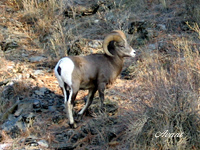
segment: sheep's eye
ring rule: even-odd
[[[122,44],[118,44],[119,47],[124,47],[124,45]]]

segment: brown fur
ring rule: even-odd
[[[105,54],[93,54],[85,56],[71,56],[67,57],[70,58],[74,64],[74,68],[72,74],[72,82],[71,89],[63,88],[63,90],[67,91],[64,93],[69,93],[70,89],[72,94],[71,100],[70,97],[66,105],[67,111],[69,113],[70,125],[75,128],[77,127],[74,121],[72,113],[72,104],[73,104],[77,94],[80,89],[85,90],[89,90],[88,98],[86,104],[83,109],[79,112],[79,114],[80,118],[91,104],[93,100],[94,94],[98,91],[101,102],[101,109],[103,106],[104,96],[104,92],[105,88],[106,88],[115,81],[117,77],[120,73],[122,69],[124,61],[124,57],[126,57],[133,56],[135,52],[129,45],[126,40],[125,34],[122,31],[116,30],[109,35],[105,38],[103,47],[105,52]],[[63,76],[64,78],[64,75],[60,75]]]

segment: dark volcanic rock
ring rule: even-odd
[[[52,121],[55,123],[60,123],[61,121],[65,119],[65,116],[61,114],[59,114],[55,116],[52,118]]]
[[[71,18],[85,16],[87,16],[95,14],[98,10],[100,6],[100,5],[99,1],[96,0],[88,2],[76,0],[77,1],[71,1],[71,3],[68,2],[67,6],[64,12],[64,15]]]
[[[31,127],[34,121],[35,117],[36,116],[32,113],[28,113],[30,114],[25,114],[21,115],[18,117],[10,117],[10,120],[7,121],[1,126],[2,130],[6,131],[12,138],[14,138],[18,137],[21,133],[22,131],[26,131],[27,128]]]

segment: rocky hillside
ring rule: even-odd
[[[168,0],[133,0],[65,0],[61,1],[55,0],[1,0],[0,5],[0,123],[0,149],[7,150],[29,150],[38,149],[42,150],[65,149],[122,149],[126,150],[133,149],[200,149],[200,57],[199,1],[183,0]],[[61,58],[68,55],[87,55],[93,53],[102,53],[102,41],[107,34],[116,29],[123,30],[126,34],[128,41],[137,52],[137,56],[133,58],[127,58],[122,73],[114,84],[106,92],[106,99],[104,103],[104,112],[100,111],[98,95],[95,95],[95,99],[88,112],[78,124],[78,129],[70,129],[63,102],[63,96],[53,73],[53,69],[57,61]],[[84,106],[87,91],[79,91],[74,109],[74,116]]]

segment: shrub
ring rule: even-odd
[[[162,56],[158,53],[152,53],[147,55],[151,55],[138,64],[138,75],[136,71],[136,80],[142,81],[141,90],[143,90],[139,94],[143,95],[144,91],[147,98],[137,96],[140,97],[141,102],[145,108],[144,115],[132,114],[139,119],[132,119],[129,124],[126,140],[128,141],[130,149],[200,149],[200,124],[199,101],[200,74],[199,70],[200,70],[199,48],[191,44],[184,39],[180,39],[174,42],[175,49],[177,50],[177,56]],[[168,62],[168,69],[165,69],[163,62]],[[179,136],[174,136],[167,133],[179,134]]]
[[[183,0],[185,1],[186,9],[187,12],[191,17],[194,21],[195,22],[200,23],[200,0]]]

